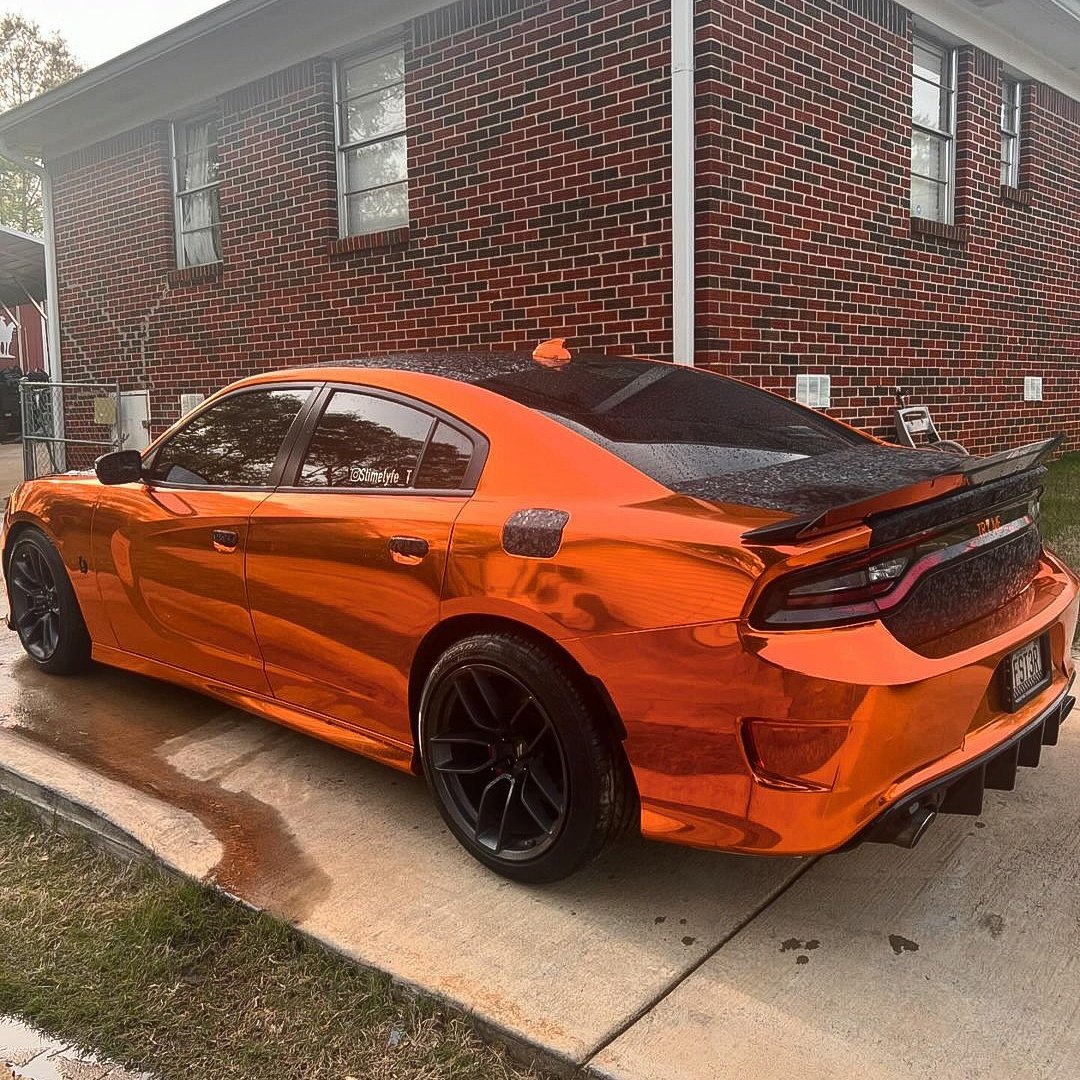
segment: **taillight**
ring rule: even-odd
[[[831,606],[838,602],[856,602],[882,595],[890,590],[909,564],[910,554],[905,552],[878,561],[861,568],[791,587],[787,594],[789,606],[798,607]]]
[[[904,547],[868,553],[856,558],[841,560],[779,578],[766,588],[756,605],[749,621],[755,625],[792,629],[845,624],[881,616],[897,606],[922,577],[950,561],[975,556],[988,547],[999,544],[1036,525],[1038,507],[1026,501],[992,517],[966,521]]]
[[[906,549],[856,563],[849,562],[807,573],[796,574],[779,580],[767,589],[756,609],[756,621],[772,626],[794,627],[818,625],[832,625],[877,615],[881,609],[879,602],[894,590],[915,558],[915,549]]]

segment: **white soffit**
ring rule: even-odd
[[[27,155],[53,158],[151,122],[184,114],[228,91],[312,57],[334,55],[421,14],[443,7],[448,0],[233,0],[86,73],[43,96],[0,116],[0,139]]]
[[[901,0],[903,6],[921,19],[995,56],[1023,75],[1054,87],[1080,101],[1080,0]]]

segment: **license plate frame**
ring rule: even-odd
[[[1044,634],[1011,651],[1002,661],[1001,670],[1002,697],[1005,709],[1013,713],[1051,684],[1052,676],[1049,653],[1049,634]],[[1024,668],[1030,668],[1033,656],[1038,658],[1038,678],[1024,677]]]

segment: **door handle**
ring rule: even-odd
[[[388,542],[388,546],[392,559],[400,565],[418,565],[429,552],[429,545],[427,541],[421,538],[408,536],[393,536]]]
[[[235,552],[238,545],[238,533],[232,530],[220,529],[216,529],[212,531],[211,537],[214,550],[223,553],[231,553]]]

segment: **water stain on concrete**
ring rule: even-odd
[[[0,726],[76,760],[104,776],[195,815],[221,844],[225,853],[210,877],[220,888],[293,922],[303,921],[330,892],[331,879],[303,852],[277,810],[249,794],[225,789],[224,778],[290,734],[260,719],[223,706],[209,698],[147,678],[101,667],[75,679],[46,676],[7,645],[0,647],[0,658],[9,660],[0,679]],[[265,727],[266,735],[251,752],[237,756],[207,780],[185,775],[166,760],[162,748],[173,750],[248,724]]]
[[[896,934],[891,934],[887,937],[894,954],[899,955],[904,952],[916,952],[920,948],[919,944],[911,940]]]

